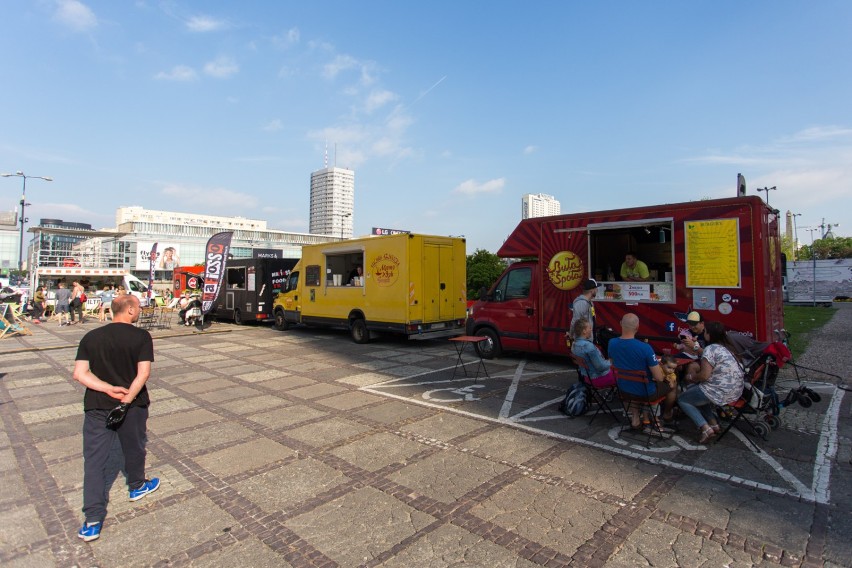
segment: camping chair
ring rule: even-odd
[[[647,412],[651,418],[651,424],[647,431],[648,437],[646,446],[650,447],[652,439],[656,436],[660,439],[670,438],[672,434],[666,435],[663,430],[657,412],[657,408],[667,395],[651,394],[650,379],[645,371],[631,370],[616,368],[617,386],[625,414],[628,418],[627,427],[630,428],[630,407],[634,405],[639,406],[640,414]],[[627,384],[638,385],[637,391],[646,393],[643,395],[637,395],[624,391],[621,387]]]
[[[22,335],[32,335],[32,332],[24,325],[22,321],[16,321],[13,312],[8,304],[0,304],[0,339],[1,339],[7,336]]]
[[[608,403],[615,400],[617,390],[617,386],[598,388],[594,385],[589,377],[589,371],[587,362],[582,358],[572,353],[568,353],[571,359],[577,367],[578,380],[586,385],[590,398],[590,402],[597,405],[596,409],[589,422],[590,425],[601,410],[610,415],[616,422],[622,422],[615,414]]]
[[[86,315],[94,316],[98,315],[98,313],[102,300],[101,298],[97,296],[88,297],[86,301],[84,306],[84,310]]]
[[[729,410],[733,415],[729,423],[717,438],[717,442],[733,427],[740,431],[758,452],[762,451],[753,440],[749,432],[744,431],[740,426],[739,421],[743,419],[748,425],[751,432],[767,440],[769,427],[760,421],[759,412],[764,405],[762,400],[768,396],[772,396],[768,392],[774,385],[780,365],[776,361],[775,357],[771,354],[764,353],[751,366],[745,376],[745,384],[742,394],[738,400],[718,410]],[[748,414],[757,415],[757,424],[748,418]]]

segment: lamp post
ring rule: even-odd
[[[766,193],[766,199],[765,199],[767,206],[769,205],[768,192],[772,190],[776,190],[778,188],[775,186],[770,187],[758,188],[757,191],[760,192],[762,191]]]
[[[348,212],[344,214],[341,214],[341,239],[345,238],[344,237],[344,219],[345,219],[352,216],[352,212]]]
[[[25,207],[31,204],[26,203],[26,181],[28,178],[35,179],[41,179],[50,182],[54,180],[50,177],[40,176],[31,176],[25,175],[22,171],[18,171],[15,173],[6,173],[0,174],[3,177],[21,177],[23,180],[23,188],[22,197],[20,203],[21,208],[20,225],[21,223],[20,232],[19,269],[19,271],[23,271],[24,230],[26,221],[28,220],[25,215]]]
[[[810,228],[806,229],[811,233],[812,247],[811,246],[812,261],[812,289],[813,307],[816,307],[816,253],[814,245],[814,232],[820,231],[819,226],[814,228]]]
[[[797,222],[796,217],[803,215],[795,213],[792,214],[794,225],[794,238],[795,242],[794,243],[793,256],[794,256],[793,260],[796,261],[798,256],[798,245],[797,226]]]

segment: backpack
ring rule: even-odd
[[[576,382],[568,390],[562,403],[560,403],[559,410],[564,414],[572,418],[577,416],[581,416],[587,412],[588,408],[586,385],[581,382]]]

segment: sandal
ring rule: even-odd
[[[715,437],[716,433],[712,427],[706,424],[702,429],[698,441],[699,444],[704,444],[714,437]]]

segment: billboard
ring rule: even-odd
[[[166,270],[170,271],[180,265],[180,249],[178,244],[160,241],[158,245],[158,254],[155,260],[154,269],[159,271]],[[138,242],[135,267],[136,270],[148,270],[150,267],[150,252],[155,242]]]

